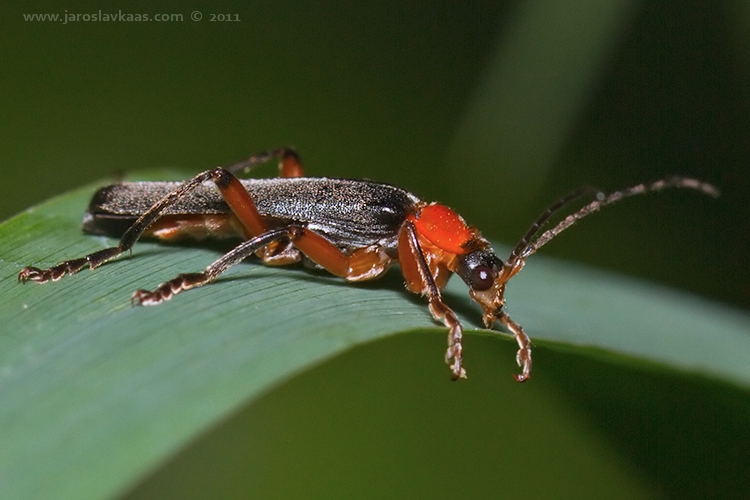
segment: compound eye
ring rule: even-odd
[[[480,265],[472,270],[472,275],[471,286],[474,290],[481,291],[487,290],[493,285],[494,279],[492,268],[488,266]]]

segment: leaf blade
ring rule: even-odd
[[[350,347],[404,331],[435,327],[421,299],[406,295],[395,275],[381,283],[350,285],[326,276],[253,264],[238,266],[214,285],[189,292],[157,308],[131,308],[129,294],[138,287],[152,287],[179,272],[200,270],[219,255],[205,248],[172,248],[150,243],[138,244],[133,257],[53,284],[19,286],[14,277],[25,263],[51,264],[114,244],[114,240],[80,235],[80,213],[93,189],[88,188],[57,198],[0,225],[0,268],[6,278],[0,282],[0,316],[5,320],[0,339],[0,467],[1,487],[8,496],[102,497],[117,493],[211,424],[289,377]],[[742,361],[748,350],[748,316],[674,292],[573,265],[537,257],[509,288],[514,316],[535,339],[597,347],[719,377],[745,387],[750,386],[750,372]],[[447,301],[455,306],[466,326],[478,326],[479,314],[456,279],[446,288]],[[644,349],[644,335],[627,336],[645,330],[659,342],[658,349]],[[696,323],[700,329],[714,328],[714,337],[683,333]],[[649,311],[624,325],[629,312],[640,309]],[[471,352],[465,359],[471,374]]]

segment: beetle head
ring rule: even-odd
[[[470,295],[482,308],[484,313],[483,318],[486,327],[490,329],[504,307],[504,296],[505,286],[509,278],[509,274],[505,268],[503,261],[498,257],[490,247],[484,247],[458,257],[456,272],[470,288]]]

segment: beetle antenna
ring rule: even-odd
[[[526,253],[532,240],[539,232],[545,223],[556,213],[569,203],[577,199],[584,197],[596,197],[602,192],[598,189],[591,186],[586,186],[577,189],[571,192],[556,201],[551,205],[541,214],[537,218],[532,224],[513,250],[506,262],[505,267],[515,267],[515,263],[529,255]]]
[[[580,220],[604,207],[615,203],[621,200],[632,196],[656,192],[671,188],[683,188],[692,189],[715,198],[720,195],[720,191],[713,185],[696,179],[677,176],[672,176],[648,184],[644,183],[608,194],[601,192],[596,192],[596,199],[561,221],[553,228],[546,231],[533,242],[527,241],[519,251],[520,243],[510,256],[509,263],[524,259],[535,252],[562,232]],[[544,217],[550,210],[549,208],[532,226],[527,234],[536,234],[539,220],[546,221],[550,216]],[[569,195],[551,206],[551,210],[566,203],[559,203],[566,199],[574,199],[579,196],[571,196],[577,192],[575,191]]]

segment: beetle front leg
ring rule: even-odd
[[[462,365],[462,355],[463,351],[462,344],[463,333],[462,326],[454,312],[439,298],[435,299],[431,299],[429,303],[429,308],[434,318],[439,321],[442,320],[445,325],[449,328],[448,341],[448,346],[445,356],[445,361],[450,367],[453,379],[466,378],[466,372]]]
[[[439,286],[431,272],[418,238],[414,225],[411,221],[406,221],[400,230],[398,240],[398,247],[399,263],[408,289],[413,292],[422,294],[427,296],[429,303],[429,309],[435,319],[444,323],[449,330],[448,337],[448,347],[446,351],[445,360],[450,366],[453,379],[466,378],[466,372],[462,365],[462,344],[463,332],[462,325],[453,311],[443,302]]]
[[[502,310],[495,318],[509,329],[518,343],[519,349],[516,356],[517,365],[522,369],[520,375],[513,375],[518,382],[522,382],[526,380],[530,377],[532,363],[530,341],[528,336],[520,325],[514,321]]]

